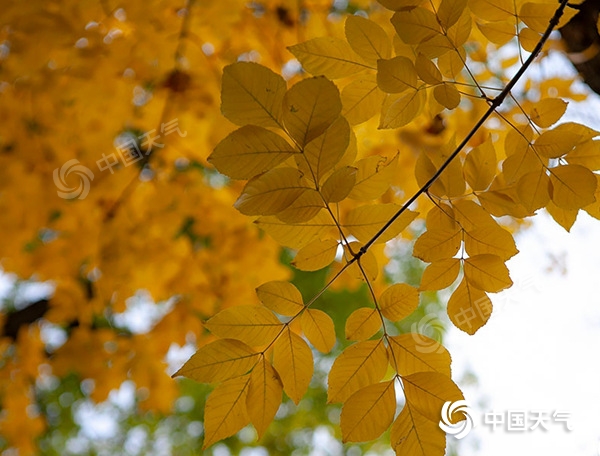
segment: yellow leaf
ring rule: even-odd
[[[568,153],[570,151],[581,141],[581,136],[577,133],[568,130],[559,126],[554,129],[543,132],[534,142],[534,148],[538,153],[547,158],[557,158]]]
[[[306,71],[317,76],[323,75],[330,79],[343,78],[364,70],[370,67],[360,60],[358,56],[347,42],[338,38],[332,37],[318,37],[307,41],[287,48],[300,62]]]
[[[440,34],[438,19],[434,13],[427,9],[420,7],[416,7],[411,9],[398,11],[394,14],[391,20],[392,24],[401,40],[407,44],[418,44]]]
[[[285,223],[275,217],[260,217],[255,223],[262,229],[282,245],[296,249],[300,249],[323,234],[327,229],[336,227],[328,214],[322,211],[313,219],[307,222],[291,223]]]
[[[311,177],[316,183],[320,182],[321,178],[339,162],[349,145],[350,131],[350,126],[344,117],[339,117],[324,133],[313,140],[305,146],[303,155],[296,156],[296,160],[301,170],[304,171],[307,177]]]
[[[308,221],[314,218],[325,206],[321,196],[316,190],[307,188],[292,204],[282,211],[277,214],[277,218],[286,223],[295,223]]]
[[[473,286],[464,278],[451,296],[448,302],[447,312],[450,319],[456,327],[472,335],[487,322],[492,312],[492,303],[485,292]]]
[[[497,217],[508,215],[518,218],[523,218],[532,215],[517,200],[516,196],[512,195],[512,189],[504,189],[496,191],[489,190],[485,192],[476,194],[482,207],[491,214]]]
[[[447,204],[443,203],[439,203],[431,208],[426,217],[426,228],[432,230],[442,230],[457,231],[458,229],[456,222],[453,208]]]
[[[550,200],[550,178],[546,173],[546,168],[541,168],[537,170],[526,174],[520,178],[517,187],[517,192],[519,196],[520,202],[526,209],[532,213],[538,209],[544,207]]]
[[[498,224],[484,208],[480,205],[471,200],[460,200],[453,203],[454,213],[457,221],[464,230],[471,231],[476,228],[488,225],[498,226]]]
[[[412,333],[388,337],[389,345],[388,347],[390,363],[397,373],[403,376],[409,375],[418,372],[438,372],[450,377],[450,370],[451,358],[449,352],[440,344],[434,340],[420,334],[413,334]]]
[[[365,75],[358,79],[354,80],[347,85],[342,89],[341,98],[343,109],[342,113],[351,125],[356,125],[365,122],[380,112],[382,103],[386,95],[379,89],[374,75]]]
[[[460,230],[455,231],[447,230],[439,230],[429,230],[422,234],[417,240],[414,245],[413,252],[413,256],[427,262],[431,262],[454,257],[460,248],[461,242],[461,234]]]
[[[437,15],[441,25],[446,31],[457,22],[466,8],[467,4],[467,0],[442,0],[437,12]]]
[[[419,54],[416,58],[415,63],[415,69],[419,78],[428,84],[433,85],[439,84],[443,81],[443,77],[434,62],[423,54]]]
[[[455,402],[453,401],[464,400],[463,394],[454,382],[446,375],[436,372],[419,372],[406,376],[402,377],[406,399],[406,403],[432,421],[438,423],[441,416],[441,412],[443,404],[448,401]]]
[[[377,232],[400,210],[401,206],[391,203],[386,204],[376,204],[360,206],[350,211],[346,217],[343,227],[347,228],[350,233],[363,243],[369,242]],[[401,233],[416,217],[418,213],[407,209],[391,224],[375,242],[380,243],[386,242],[392,239]]]
[[[588,140],[577,145],[573,150],[568,153],[567,160],[569,164],[575,164],[583,166],[593,171],[600,170],[600,141],[596,140]]]
[[[356,341],[360,341],[368,339],[381,329],[382,321],[376,309],[366,307],[362,307],[357,309],[346,319],[345,332],[346,339]]]
[[[396,11],[420,5],[425,0],[376,0],[383,6],[388,9]]]
[[[279,374],[285,391],[290,398],[297,404],[305,393],[309,385],[313,372],[313,358],[311,350],[305,341],[287,327],[283,334],[278,338],[274,345],[273,366]]]
[[[467,155],[463,168],[464,177],[471,188],[475,191],[482,191],[488,188],[492,181],[497,171],[497,163],[495,150],[490,135],[485,142],[471,150]]]
[[[460,271],[460,261],[456,258],[448,258],[433,262],[425,268],[421,279],[420,290],[440,290],[449,286],[455,281]]]
[[[512,285],[512,280],[510,279],[508,270],[504,262],[499,256],[490,254],[482,254],[473,256],[465,260],[464,267],[464,272],[466,280],[476,288],[490,292],[498,292]]]
[[[361,160],[356,163],[357,171],[356,184],[348,197],[361,201],[366,201],[376,199],[388,189],[395,172],[398,161],[398,155],[395,155],[391,160],[381,156],[371,156]]]
[[[419,293],[417,289],[407,284],[402,283],[398,283],[390,286],[382,293],[379,299],[379,304],[382,314],[391,321],[399,321],[408,316],[417,309],[419,302]]]
[[[411,88],[417,90],[417,73],[413,61],[406,57],[402,56],[398,56],[388,60],[381,59],[377,61],[377,83],[380,89],[387,93],[400,93]]]
[[[181,375],[203,383],[210,383],[223,381],[246,374],[257,363],[259,354],[257,353],[244,343],[234,339],[219,339],[199,348],[196,352],[172,377]]]
[[[280,136],[269,130],[253,125],[247,125],[235,131],[220,142],[215,148],[214,152],[208,157],[208,161],[222,173],[234,179],[249,179],[275,167],[298,152]]]
[[[435,98],[441,105],[450,110],[454,109],[460,104],[461,95],[453,84],[449,83],[444,83],[435,87],[433,92]]]
[[[274,417],[281,403],[283,388],[278,374],[264,356],[252,371],[246,402],[247,411],[251,422],[255,428],[260,439],[267,429]]]
[[[375,64],[378,59],[386,59],[390,58],[392,49],[391,40],[381,26],[375,22],[359,16],[348,16],[345,23],[345,32],[346,38],[352,49],[366,61],[371,64]]]
[[[302,297],[298,289],[292,283],[284,281],[271,281],[261,285],[256,289],[256,293],[259,299],[264,306],[284,316],[294,316],[304,309],[304,305]]]
[[[225,67],[223,71],[221,99],[221,113],[231,121],[240,126],[251,124],[266,127],[280,127],[280,122],[282,111],[282,101],[286,91],[286,84],[283,78],[264,66],[251,62],[237,62]]]
[[[341,113],[341,100],[337,87],[330,81],[323,77],[316,77],[300,81],[287,91],[283,99],[283,108],[282,119],[286,129],[292,138],[302,147],[325,132]]]
[[[593,203],[582,208],[591,216],[597,219],[600,219],[600,175],[595,174],[598,184],[595,194],[596,201]],[[577,211],[574,211],[576,216]],[[568,227],[566,231],[569,231]],[[574,223],[574,217],[573,220]]]
[[[338,246],[338,240],[327,239],[329,240],[315,240],[298,251],[294,260],[291,264],[297,269],[305,271],[315,271],[330,265],[334,261]]]
[[[233,435],[249,423],[249,419],[246,407],[246,401],[250,379],[250,375],[228,380],[217,386],[207,398],[204,415],[204,423],[205,435],[203,445],[203,449],[205,449],[214,443],[220,440]]]
[[[323,311],[316,309],[306,309],[301,318],[301,326],[304,333],[312,345],[318,350],[323,353],[327,353],[331,351],[336,341],[335,327],[332,319]]]
[[[474,0],[469,2],[469,6],[472,12],[478,17],[487,21],[495,22],[512,19],[515,14],[513,0]]]
[[[282,331],[283,325],[275,315],[268,308],[260,306],[243,305],[225,309],[218,313],[204,324],[212,333],[219,337],[229,337],[237,339],[251,346],[257,346],[271,343],[278,335]]]
[[[328,376],[328,403],[344,402],[354,393],[360,389],[378,382],[382,379],[387,370],[388,362],[386,348],[381,340],[370,340],[357,343],[346,348],[336,359],[333,364]]]
[[[351,192],[356,182],[357,168],[348,166],[347,167],[343,167],[335,171],[325,182],[321,190],[322,195],[326,202],[331,203],[338,203],[345,199]]]
[[[524,27],[519,30],[518,37],[519,42],[521,47],[528,52],[533,52],[539,41],[540,41],[541,35],[540,33],[533,30],[530,28]]]
[[[543,165],[547,165],[547,161],[540,158],[531,147],[527,147],[526,149],[518,151],[512,155],[508,156],[502,163],[503,174],[508,185],[509,184],[515,184],[526,174],[538,171],[543,168]]]
[[[348,398],[342,409],[340,420],[343,442],[360,442],[376,439],[389,427],[393,420],[396,408],[396,404],[394,384],[395,380],[370,385],[361,389]]]
[[[445,53],[438,58],[437,64],[442,74],[446,77],[452,79],[456,79],[458,75],[462,72],[465,65],[466,53],[462,46],[457,49],[448,49],[451,51]],[[420,46],[419,48],[422,52],[426,52],[424,47]],[[432,58],[432,55],[428,56]],[[427,42],[423,44],[429,43]]]
[[[566,110],[568,103],[559,98],[545,98],[536,103],[530,111],[530,119],[537,125],[542,128],[547,128],[551,126],[555,123],[562,117]]]
[[[518,253],[513,237],[508,231],[502,228],[497,224],[488,224],[471,229],[465,232],[464,237],[465,249],[470,256],[485,254],[491,254],[496,255],[505,261],[509,259]]]
[[[597,181],[595,175],[588,169],[582,166],[573,164],[559,166],[550,169],[550,179],[552,186],[552,201],[559,207],[569,210],[574,210],[579,209],[594,202],[597,185]]]
[[[501,46],[505,44],[514,38],[516,34],[514,20],[512,21],[506,21],[482,23],[477,23],[478,28],[487,39],[494,44]]]
[[[379,271],[377,260],[372,250],[367,250],[360,258],[357,262],[353,263],[347,270],[347,273],[360,280],[366,281],[367,280],[373,281],[377,278]],[[349,245],[345,245],[344,250],[345,258],[348,262],[352,256],[350,252],[350,248],[356,254],[363,246],[363,244],[358,242],[350,242]]]
[[[391,444],[398,456],[442,456],[445,454],[446,438],[446,434],[438,427],[438,422],[434,422],[426,418],[408,405],[405,405],[401,412],[393,423],[390,436]]]
[[[287,208],[308,189],[302,181],[302,175],[297,169],[289,167],[273,169],[248,181],[234,205],[243,215],[271,215],[282,211]]]
[[[558,7],[559,6],[551,3],[528,3],[530,2],[522,4],[518,16],[526,25],[535,31],[540,33],[544,33],[548,27],[550,20],[554,15]],[[566,24],[577,12],[577,10],[570,8],[566,8],[560,20],[558,27],[559,28]]]
[[[576,220],[578,214],[578,210],[560,208],[550,201],[545,208],[555,221],[560,225],[561,225],[568,233]]]
[[[398,128],[406,125],[412,121],[420,112],[425,103],[426,94],[424,90],[411,89],[406,93],[399,95],[388,95],[382,106],[382,111],[379,126],[380,129],[387,129]]]

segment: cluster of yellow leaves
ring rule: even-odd
[[[419,214],[391,197],[380,203],[371,203],[388,190],[397,156],[381,165],[379,156],[357,157],[353,126],[363,124],[379,113],[379,129],[395,129],[409,125],[422,115],[437,118],[466,104],[485,105],[492,100],[477,82],[466,82],[465,75],[475,76],[467,66],[469,58],[481,61],[480,48],[468,53],[466,43],[475,37],[482,48],[487,41],[501,46],[516,37],[523,49],[530,51],[546,39],[548,24],[556,18],[557,4],[448,0],[427,4],[418,0],[378,0],[394,13],[389,20],[396,34],[393,40],[383,26],[365,17],[349,16],[344,23],[345,39],[325,35],[288,47],[311,76],[288,87],[283,78],[262,65],[240,62],[227,66],[223,71],[221,112],[239,127],[219,143],[208,160],[222,173],[234,179],[248,179],[234,206],[282,244],[297,250],[293,266],[309,272],[330,266],[340,254],[343,260],[327,287],[347,269],[366,281],[370,290],[374,306],[356,309],[346,320],[345,337],[353,342],[334,362],[328,377],[328,401],[343,403],[341,422],[342,440],[354,442],[376,439],[391,426],[391,442],[398,455],[444,454],[445,440],[437,425],[442,404],[463,397],[450,377],[450,356],[443,347],[423,351],[421,334],[391,335],[386,324],[407,318],[418,306],[420,291],[445,289],[457,283],[448,302],[448,316],[457,327],[472,335],[489,320],[493,306],[487,293],[497,293],[513,285],[505,262],[518,252],[512,235],[497,219],[507,215],[521,220],[544,207],[568,230],[580,209],[598,215],[598,132],[572,121],[556,125],[566,111],[567,102],[557,97],[543,98],[525,111],[520,104],[496,115],[505,122],[501,144],[479,124],[459,147],[453,135],[443,144],[412,141],[417,151],[413,174],[421,189],[409,203],[424,192],[431,202],[426,217],[426,231],[415,241],[413,255],[427,263],[419,289],[397,283],[378,293],[374,284],[379,267],[370,246],[396,238]],[[283,391],[297,404],[309,386],[314,360],[308,344],[326,354],[335,343],[334,325],[326,313],[310,308],[320,294],[306,303],[292,283],[268,282],[256,290],[262,306],[243,306],[225,310],[207,321],[206,327],[220,339],[202,347],[177,373],[203,382],[219,384],[207,400],[205,447],[252,423],[261,436],[277,410]],[[406,402],[397,416],[396,385],[400,385]],[[569,8],[557,24],[565,24],[576,12]],[[526,125],[507,120],[517,114],[527,117]]]

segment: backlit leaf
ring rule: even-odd
[[[273,168],[281,163],[294,154],[298,152],[279,135],[269,130],[253,125],[247,125],[233,132],[219,143],[208,159],[221,173],[235,179],[249,179]]]
[[[393,16],[391,21],[398,35],[403,42],[407,44],[418,44],[440,33],[439,23],[435,14],[429,10],[421,7],[417,7],[407,10],[397,11]]]
[[[379,156],[374,156],[368,157],[357,162],[355,166],[357,167],[356,184],[348,197],[361,201],[366,201],[375,199],[382,195],[388,188],[395,172],[398,161],[398,154],[391,159]]]
[[[448,302],[447,312],[450,319],[456,327],[472,335],[487,322],[492,312],[492,302],[484,291],[474,287],[464,278],[451,296]]]
[[[345,330],[345,335],[348,340],[360,341],[368,339],[380,330],[382,322],[378,312],[375,308],[362,307],[357,309],[350,315],[346,321]]]
[[[255,428],[260,439],[267,429],[274,417],[281,403],[283,390],[282,384],[278,374],[264,356],[252,371],[246,401],[247,411],[251,422]]]
[[[343,442],[358,442],[376,439],[389,427],[393,420],[396,408],[395,392],[394,385],[394,380],[367,386],[354,393],[344,404],[341,414],[340,421]]]
[[[411,408],[414,408],[428,419],[437,423],[439,421],[443,404],[448,401],[455,402],[453,401],[464,400],[463,394],[454,382],[446,375],[436,372],[421,372],[402,377],[406,399]]]
[[[317,37],[305,42],[288,47],[289,51],[298,59],[306,71],[316,76],[322,75],[331,79],[335,79],[349,76],[369,68],[358,56],[347,42],[338,38],[332,37]]]
[[[454,109],[458,106],[460,102],[461,96],[454,84],[446,83],[435,86],[433,93],[435,98],[441,105],[450,110]]]
[[[341,100],[337,87],[330,81],[323,77],[316,77],[300,81],[287,91],[283,99],[283,108],[282,119],[286,129],[293,139],[302,147],[326,131],[341,113]]]
[[[566,110],[568,103],[559,98],[545,98],[536,103],[530,112],[530,118],[535,124],[542,128],[547,128],[551,126],[555,123],[562,117]]]
[[[461,233],[459,230],[455,231],[447,230],[428,230],[418,238],[414,245],[413,252],[413,256],[427,262],[433,262],[454,257],[458,251],[461,244]]]
[[[535,141],[534,144],[535,149],[538,153],[547,158],[557,158],[570,152],[582,139],[579,134],[562,128],[563,129],[557,128],[543,132]]]
[[[548,27],[550,20],[554,15],[557,9],[556,5],[549,3],[533,3],[530,2],[522,4],[519,13],[519,19],[523,21],[528,27],[539,33],[544,33]],[[558,26],[559,28],[566,24],[577,12],[577,10],[570,8],[566,8],[561,18]]]
[[[417,90],[417,73],[413,61],[403,56],[398,56],[388,60],[381,59],[377,61],[377,82],[380,89],[387,93],[400,93],[411,88]]]
[[[314,218],[308,222],[288,223],[283,222],[275,217],[260,217],[255,223],[262,229],[282,245],[296,249],[300,249],[330,229],[335,227],[329,215],[322,211]]]
[[[435,63],[428,58],[422,54],[419,54],[416,59],[415,64],[415,69],[418,75],[418,77],[426,83],[432,85],[440,84],[443,80],[443,78]]]
[[[307,188],[305,184],[302,180],[302,175],[297,169],[289,167],[273,169],[248,181],[234,205],[243,215],[271,215],[282,211],[290,206]]]
[[[250,422],[247,411],[246,402],[250,381],[250,375],[228,380],[217,386],[207,398],[206,403],[204,417],[204,427],[205,431],[204,436],[203,449],[205,449],[214,443],[236,433]]]
[[[398,456],[422,456],[443,455],[445,451],[446,441],[446,435],[440,428],[437,422],[434,422],[426,418],[409,405],[405,405],[401,412],[392,425],[390,437],[392,446]]]
[[[550,169],[550,179],[552,186],[552,192],[551,197],[553,202],[559,207],[569,210],[576,210],[594,202],[597,182],[595,175],[588,169],[580,165],[573,164],[560,166]]]
[[[258,360],[259,354],[257,353],[244,343],[234,339],[219,339],[201,347],[195,353],[172,377],[181,375],[203,383],[212,383],[226,380],[246,374],[255,365]]]
[[[487,225],[499,226],[498,224],[484,208],[480,205],[471,200],[460,200],[453,203],[454,213],[457,221],[463,229],[469,231]]]
[[[451,360],[449,352],[438,342],[423,335],[410,333],[396,336],[392,336],[388,338],[389,344],[388,348],[390,363],[397,373],[403,376],[409,375],[418,372],[438,372],[450,377],[450,368]]]
[[[223,115],[236,124],[241,126],[251,124],[266,127],[279,127],[282,110],[282,101],[287,88],[283,78],[269,69],[256,63],[250,62],[237,62],[225,67],[223,71],[221,99],[221,111]]]
[[[546,205],[550,200],[550,177],[546,174],[546,170],[544,168],[540,168],[539,170],[528,173],[521,177],[517,186],[517,190],[521,204],[523,204],[527,210],[533,213],[538,209],[546,206]]]
[[[464,233],[465,250],[471,256],[483,254],[491,254],[496,255],[505,261],[509,259],[518,253],[513,237],[508,231],[502,228],[497,224],[486,224],[469,230]]]
[[[237,339],[251,346],[257,346],[271,343],[277,336],[283,328],[283,324],[279,320],[268,308],[260,306],[235,306],[221,311],[207,321],[205,325],[211,332],[217,336],[225,338],[229,337]]]
[[[482,23],[477,22],[477,26],[484,36],[491,42],[499,46],[504,45],[515,37],[516,33],[514,19],[513,21],[507,20],[509,21],[502,21]]]
[[[382,293],[379,299],[379,304],[381,311],[385,317],[393,321],[399,321],[408,316],[417,309],[419,302],[419,293],[417,289],[407,284],[402,283],[398,283],[390,286]]]
[[[350,211],[342,225],[354,236],[360,241],[364,243],[368,242],[390,219],[401,207],[395,204],[390,203],[386,204],[376,204],[360,206]],[[406,209],[383,233],[375,242],[380,243],[386,242],[401,233],[416,217],[418,213]]]
[[[447,30],[456,23],[465,9],[467,5],[467,0],[442,0],[437,12],[437,15],[443,28]]]
[[[307,144],[304,149],[304,154],[296,157],[300,169],[304,171],[307,177],[312,177],[316,178],[316,182],[320,182],[321,178],[339,162],[349,145],[350,131],[350,126],[344,117],[339,117],[324,133]],[[307,163],[309,168],[305,168]]]
[[[311,350],[305,341],[287,327],[284,332],[277,340],[274,345],[273,365],[280,377],[283,384],[284,390],[291,399],[297,404],[305,393],[312,377],[313,371],[313,358]]]
[[[557,206],[551,201],[545,206],[545,208],[555,221],[561,226],[562,226],[568,233],[576,220],[578,214],[578,210],[570,209],[564,209]]]
[[[514,4],[512,0],[480,0],[469,2],[469,7],[474,14],[482,19],[493,22],[496,22],[511,19],[515,15]]]
[[[569,164],[575,164],[583,166],[593,171],[600,170],[600,140],[588,140],[577,145],[573,150],[568,153],[567,160]]]
[[[323,353],[327,353],[331,351],[336,341],[335,327],[332,318],[321,310],[309,308],[305,310],[301,317],[301,323],[302,329],[307,338],[314,347]]]
[[[498,292],[512,285],[512,280],[510,279],[508,270],[504,262],[499,256],[490,254],[481,254],[470,257],[464,261],[464,271],[466,280],[475,287],[481,290],[492,292]]]
[[[368,63],[375,64],[378,59],[386,59],[390,58],[392,49],[391,40],[381,26],[375,22],[360,16],[348,16],[345,23],[345,32],[346,38],[352,49]]]
[[[470,151],[467,155],[463,168],[464,177],[471,188],[475,191],[482,191],[488,188],[492,181],[497,171],[497,163],[495,150],[490,135],[484,142]]]
[[[387,129],[398,128],[406,125],[414,119],[420,112],[425,102],[425,91],[415,89],[411,89],[400,95],[389,95],[384,101],[382,108],[379,129]]]
[[[315,271],[330,265],[334,261],[338,246],[338,240],[327,239],[329,240],[315,240],[298,251],[292,265],[298,269],[305,271]]]
[[[316,190],[307,188],[294,202],[285,209],[277,214],[277,218],[287,223],[293,223],[309,221],[315,217],[325,206],[321,196]]]
[[[380,112],[382,103],[386,95],[378,88],[375,76],[365,75],[364,76],[351,82],[342,89],[341,98],[343,109],[342,113],[351,125],[356,125],[365,122]]]
[[[345,199],[353,189],[356,182],[357,168],[348,166],[347,167],[343,167],[335,171],[324,183],[321,190],[323,197],[328,203],[337,203]]]
[[[460,271],[460,261],[456,258],[448,258],[430,263],[423,272],[419,289],[422,290],[440,290],[449,286],[455,281]]]
[[[282,315],[289,316],[293,316],[299,313],[304,307],[302,296],[299,291],[292,283],[285,281],[271,281],[261,285],[256,289],[256,293],[259,299],[264,306]]]
[[[331,239],[326,239],[325,241],[317,240],[301,248],[292,262],[292,266],[303,271],[316,271],[330,265],[334,261],[338,246],[338,241]]]
[[[381,340],[357,342],[347,348],[336,358],[328,375],[328,402],[344,402],[354,393],[360,389],[369,385],[375,384],[381,380],[386,372],[388,363],[386,348]]]

